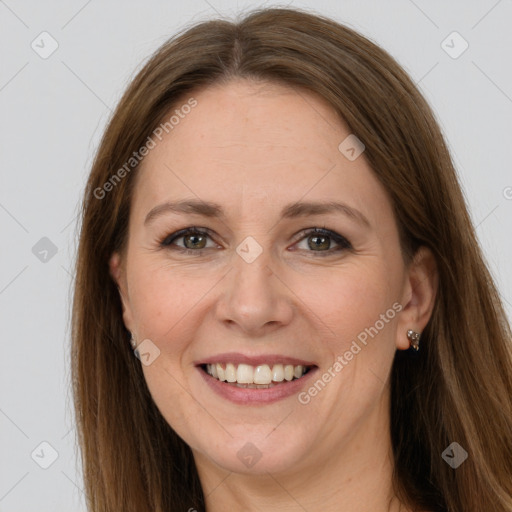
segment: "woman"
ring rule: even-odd
[[[73,375],[76,412],[88,504],[91,511],[259,510],[442,511],[512,511],[512,382],[511,331],[494,284],[484,262],[446,145],[430,109],[408,76],[388,54],[354,31],[323,17],[291,9],[265,9],[251,13],[237,23],[210,21],[191,27],[161,47],[138,74],[119,103],[101,142],[85,191],[73,312]]]

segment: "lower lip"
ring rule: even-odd
[[[289,381],[284,381],[269,388],[242,388],[235,385],[223,382],[211,376],[200,367],[197,368],[203,378],[213,391],[222,397],[234,403],[241,405],[264,404],[269,404],[288,397],[297,393],[304,387],[318,368],[313,368],[300,378]]]

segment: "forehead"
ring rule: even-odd
[[[170,110],[168,118],[178,110],[179,120],[168,133],[164,133],[161,141],[155,139],[156,145],[145,158],[140,169],[136,194],[148,204],[171,199],[195,196],[241,207],[248,198],[264,201],[268,207],[299,199],[307,193],[307,199],[339,199],[341,194],[360,207],[369,196],[382,195],[383,191],[363,157],[350,161],[337,148],[350,134],[350,130],[332,106],[315,94],[305,90],[267,83],[254,84],[245,80],[237,80],[227,84],[211,86],[184,98]],[[191,97],[197,102],[194,108],[179,110]]]

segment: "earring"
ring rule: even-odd
[[[135,349],[137,345],[136,342],[136,341],[133,337],[132,333],[131,336],[130,342],[132,349],[136,350]]]
[[[407,332],[407,336],[410,342],[410,346],[414,351],[418,352],[419,350],[419,345],[421,334],[410,329]]]

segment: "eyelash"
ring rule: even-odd
[[[352,246],[346,238],[331,230],[324,228],[315,228],[304,229],[300,234],[301,237],[295,243],[299,242],[311,235],[319,235],[331,238],[339,247],[335,249],[330,249],[326,251],[306,251],[316,253],[321,257],[331,255],[335,252],[352,249]],[[158,242],[161,247],[166,249],[177,250],[185,254],[192,254],[197,255],[210,248],[197,249],[195,250],[176,246],[171,249],[172,242],[189,234],[211,237],[210,230],[203,228],[189,227],[165,236],[165,237]]]

